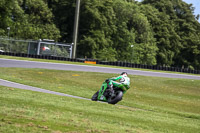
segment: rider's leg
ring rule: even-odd
[[[126,85],[123,84],[118,82],[113,81],[112,83],[114,87],[117,87],[122,89],[123,91],[124,94],[127,90],[127,89]]]
[[[107,82],[108,89],[111,89],[112,91],[113,87],[113,83],[112,82],[114,81],[109,80],[109,82]]]
[[[115,87],[120,87],[122,84],[118,82],[112,81],[112,83],[115,89]]]
[[[113,82],[115,81],[109,80],[109,82],[107,82],[107,88],[108,86],[107,92],[110,94],[112,94],[114,90],[113,89]]]
[[[122,88],[120,89],[124,90],[124,84],[114,81],[110,81],[108,84],[108,90],[109,88],[112,92],[113,88],[117,87],[118,88]]]

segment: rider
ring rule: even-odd
[[[120,76],[111,78],[106,80],[108,84],[108,87],[112,92],[113,88],[117,87],[122,89],[124,93],[130,88],[130,78],[128,76],[127,72],[122,72]],[[115,82],[118,80],[119,80],[119,82]]]

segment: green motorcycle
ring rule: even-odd
[[[115,104],[120,101],[122,100],[123,95],[126,91],[120,88],[116,87],[115,87],[112,89],[111,89],[108,87],[110,80],[108,79],[104,81],[99,91],[98,91],[92,96],[91,100],[94,101],[99,101],[108,102],[110,104]]]

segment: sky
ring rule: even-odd
[[[200,0],[182,0],[185,2],[189,4],[193,4],[193,7],[195,7],[194,13],[195,15],[200,14]],[[199,19],[199,21],[200,21],[200,20]]]
[[[189,4],[193,4],[193,7],[195,7],[194,13],[195,17],[197,14],[200,14],[200,0],[182,0],[185,2]],[[143,1],[141,0],[136,0],[139,1]],[[199,21],[200,23],[200,18]]]

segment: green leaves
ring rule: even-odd
[[[7,31],[6,30],[7,27],[10,27],[10,37],[28,39],[41,39],[45,38],[58,40],[59,37],[60,39],[60,33],[53,22],[53,15],[51,11],[48,7],[47,4],[45,4],[43,0],[13,0],[11,1],[3,0],[1,1],[5,3],[5,5],[0,5],[0,9],[4,11],[4,12],[0,13],[1,22],[0,23],[0,29],[4,31],[5,32],[0,32],[1,35],[6,36]]]
[[[83,58],[87,57],[96,59],[112,61],[126,61],[134,63],[153,65],[160,65],[186,67],[190,66],[196,69],[200,69],[200,24],[197,20],[198,16],[194,16],[194,7],[190,4],[185,3],[181,0],[144,0],[141,2],[117,0],[81,0],[80,13],[79,30],[77,52],[77,57]],[[40,39],[44,38],[53,39],[62,42],[72,42],[75,10],[75,0],[1,0],[0,7],[0,35],[7,36],[8,32],[7,27],[10,27],[10,37],[29,39]]]
[[[116,50],[110,47],[109,48],[105,48],[100,50],[97,54],[98,54],[97,57],[99,60],[106,61],[117,61],[116,58],[117,53]]]
[[[199,54],[195,54],[193,53],[198,53],[196,48],[198,47],[199,43],[197,40],[199,40],[199,36],[198,35],[200,32],[199,28],[200,24],[197,22],[195,17],[193,14],[194,9],[191,5],[187,4],[181,0],[175,0],[177,1],[171,0],[166,1],[164,0],[156,0],[158,1],[150,0],[145,0],[141,3],[145,4],[143,8],[144,9],[143,13],[147,16],[148,20],[151,22],[155,36],[157,45],[159,49],[157,55],[157,60],[158,64],[163,65],[163,64],[171,66],[177,66],[181,67],[183,66],[187,67],[193,65],[191,66],[195,66],[196,69],[200,69],[200,66],[193,62],[200,62],[199,58]],[[145,5],[149,4],[153,6]],[[196,49],[195,52],[192,51]]]

